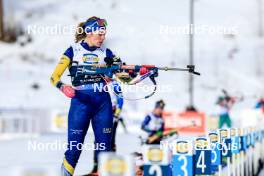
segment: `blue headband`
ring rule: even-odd
[[[104,23],[100,25],[97,19],[94,19],[96,20],[89,21],[84,24],[83,27],[86,33],[94,32],[95,31],[101,29],[106,29],[106,23]]]

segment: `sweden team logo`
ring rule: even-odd
[[[100,60],[100,57],[99,59],[98,55],[90,53],[86,54],[83,54],[82,61],[87,64],[98,64]]]

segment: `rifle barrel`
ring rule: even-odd
[[[189,71],[189,69],[182,68],[178,68],[164,67],[158,67],[159,70],[170,71]]]
[[[199,75],[200,75],[200,73],[195,71],[194,68],[178,68],[164,67],[158,67],[159,70],[168,71],[187,71],[194,74]]]

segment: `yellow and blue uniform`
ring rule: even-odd
[[[149,135],[150,136],[154,134],[159,131],[164,131],[164,121],[162,117],[162,116],[155,115],[154,113],[151,113],[147,115],[141,125],[141,129],[148,133]]]
[[[161,135],[162,137],[162,133],[164,130],[164,121],[162,117],[163,116],[159,116],[153,113],[151,113],[147,115],[141,125],[141,129],[148,133],[148,137],[150,137],[154,135]],[[150,144],[160,144],[161,137],[160,139],[156,140]]]
[[[72,98],[68,117],[68,147],[65,153],[65,158],[63,163],[64,169],[66,169],[69,175],[73,175],[75,167],[81,153],[79,146],[83,144],[90,122],[91,122],[95,138],[95,144],[96,148],[95,155],[96,161],[100,151],[111,151],[111,141],[113,121],[113,116],[111,99],[109,93],[104,91],[94,91],[94,85],[105,85],[103,77],[105,75],[87,75],[79,74],[77,66],[95,64],[104,64],[104,57],[114,57],[113,53],[108,49],[101,47],[89,47],[87,43],[83,41],[75,43],[66,50],[51,77],[51,83],[59,89],[63,84],[60,79],[65,70],[68,68],[70,72],[72,83],[75,89],[75,97]]]
[[[113,121],[112,134],[111,147],[111,151],[116,151],[116,146],[115,142],[117,126],[118,126],[118,122],[119,114],[121,113],[123,105],[123,97],[121,87],[119,83],[117,81],[113,80],[109,85],[108,87],[112,90],[110,91],[109,91],[112,103],[113,115],[114,119]],[[94,155],[94,166],[92,172],[93,173],[97,172],[98,168],[98,163],[95,152]]]
[[[162,117],[162,112],[160,115],[153,112],[147,115],[141,125],[141,129],[148,133],[149,135],[150,136],[151,136],[157,132],[160,131],[164,131],[164,119]],[[165,106],[165,104],[163,100],[160,100],[155,103],[155,109],[159,108],[159,109],[163,110]]]

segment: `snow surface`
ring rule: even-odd
[[[66,142],[66,134],[61,135],[58,134],[54,135],[46,135],[35,138],[28,138],[20,139],[9,141],[2,141],[0,147],[0,155],[2,159],[0,163],[0,175],[21,176],[22,171],[29,171],[33,172],[37,170],[41,171],[45,173],[51,172],[52,173],[58,173],[63,159],[64,150],[61,145]],[[117,138],[117,153],[123,155],[127,155],[133,153],[131,152],[140,151],[140,141],[136,135],[128,134],[120,134]],[[93,135],[89,133],[86,137],[85,143],[89,144],[87,150],[83,150],[76,168],[75,174],[86,174],[92,170],[93,164],[93,152],[89,147],[92,142],[93,144]],[[38,149],[34,148],[35,146],[39,146]],[[57,149],[53,146],[58,146]]]

